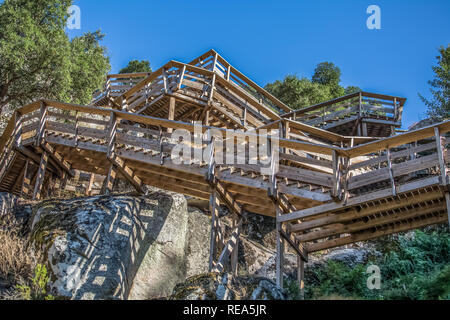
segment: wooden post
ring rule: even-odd
[[[42,187],[44,180],[47,167],[48,159],[48,155],[46,151],[44,151],[41,157],[41,159],[37,174],[36,179],[33,196],[33,200],[40,200],[41,198]]]
[[[163,81],[163,87],[164,93],[168,94],[167,93],[169,92],[168,77],[167,73],[165,68],[164,67],[162,71]]]
[[[182,86],[184,76],[185,76],[186,69],[186,65],[183,65],[183,67],[180,74],[178,81],[177,90],[180,90]]]
[[[90,175],[90,178],[88,186],[86,189],[86,196],[91,196],[92,194],[92,189],[94,181],[95,176],[92,172]]]
[[[66,187],[67,181],[67,173],[63,171],[61,179],[59,181],[59,188],[58,193],[60,198],[62,194],[62,191],[64,191]]]
[[[218,60],[218,56],[217,52],[214,56],[214,58],[212,64],[212,70],[214,73],[216,69],[216,65]]]
[[[363,121],[361,125],[362,127],[362,135],[366,137],[368,136],[367,123]]]
[[[79,113],[80,112],[76,111],[75,118],[75,144],[78,148],[79,135],[78,137],[79,127]]]
[[[219,206],[220,204],[215,189],[210,196],[210,200],[211,222],[210,247],[209,268],[210,273],[215,266],[215,261],[217,257],[218,247],[218,239],[219,217]]]
[[[127,111],[128,107],[127,100],[126,96],[123,96],[122,98],[121,107],[122,111]]]
[[[114,112],[111,112],[110,117],[109,129],[108,142],[108,146],[107,159],[111,158],[114,151],[115,143],[115,139],[117,131],[117,127],[118,123],[116,116]]]
[[[445,192],[446,205],[447,209],[448,218],[449,228],[450,226],[450,194],[449,192]]]
[[[175,118],[175,112],[176,100],[174,97],[170,97],[169,104],[168,120],[174,120]],[[172,128],[168,128],[167,131],[169,134],[173,132],[173,130]]]
[[[47,115],[47,108],[43,102],[41,102],[39,127],[37,131],[35,144],[36,146],[40,146],[45,132],[45,128]]]
[[[234,278],[238,276],[238,266],[239,246],[239,240],[241,228],[240,217],[235,214],[234,216],[233,223],[233,229],[237,229],[237,241],[236,246],[231,255],[231,272]]]
[[[395,197],[397,195],[395,182],[393,170],[392,166],[392,162],[391,157],[390,150],[388,147],[386,151],[387,155],[387,159],[389,172],[391,184],[392,192],[392,193]]]
[[[105,188],[105,193],[106,195],[110,195],[113,191],[115,182],[117,177],[117,171],[114,165],[112,164],[110,164],[110,169],[109,167],[108,175],[106,179]]]
[[[362,113],[363,99],[362,92],[360,92],[359,95],[359,102],[358,117],[360,120],[362,117]]]
[[[333,182],[332,197],[337,201],[340,197],[340,191],[341,193],[340,184],[340,176],[341,178],[340,171],[340,157],[337,152],[336,150],[333,150],[332,156],[333,174]]]
[[[216,81],[216,74],[213,74],[211,82],[211,86],[209,94],[208,100],[209,106],[213,101],[214,93]]]
[[[30,160],[27,158],[24,169],[24,172],[22,181],[21,194],[21,198],[25,198],[28,197],[30,191],[31,185],[31,178],[29,177],[30,175],[31,170],[30,169]]]
[[[299,284],[300,294],[300,299],[303,300],[304,300],[304,274],[305,264],[303,258],[299,255],[297,255],[297,266],[298,264],[297,272],[297,276]]]
[[[282,223],[278,222],[278,217],[282,216],[281,215],[281,211],[279,207],[277,206],[276,212],[277,210],[276,235],[276,247],[277,251],[276,256],[276,283],[278,287],[283,288],[283,273],[284,253],[285,246],[284,243],[284,239],[281,234],[282,230]]]
[[[438,127],[435,127],[434,129],[438,156],[440,172],[441,176],[441,184],[444,186],[448,185],[447,184],[447,168],[444,153],[445,155],[445,145],[443,145],[442,140],[443,140]]]

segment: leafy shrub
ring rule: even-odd
[[[336,296],[344,298],[402,300],[427,300],[450,299],[450,235],[447,230],[428,232],[418,231],[414,232],[413,237],[405,235],[397,236],[383,254],[381,258],[375,259],[364,265],[359,265],[352,268],[340,262],[330,261],[323,267],[309,272],[309,276],[306,280],[306,299],[318,299],[331,296]],[[367,285],[368,274],[366,274],[367,267],[372,264],[379,265],[381,272],[381,290],[368,290]]]
[[[20,291],[21,295],[24,300],[54,300],[53,296],[47,293],[47,288],[49,279],[45,265],[38,264],[34,271],[34,276],[32,280],[30,285],[17,285],[17,289]]]

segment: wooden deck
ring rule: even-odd
[[[293,111],[241,73],[213,50],[187,64],[172,61],[151,74],[115,75],[108,77],[107,89],[89,107],[46,100],[37,101],[16,111],[0,140],[0,190],[35,199],[45,199],[58,185],[59,189],[79,171],[91,174],[87,181],[90,195],[94,180],[104,176],[107,193],[112,192],[113,181],[119,177],[128,181],[139,194],[145,194],[147,185],[211,201],[212,222],[210,270],[219,271],[229,268],[236,273],[236,257],[241,223],[246,211],[276,218],[277,238],[277,281],[281,286],[284,244],[288,243],[299,255],[299,271],[310,253],[447,221],[450,203],[448,169],[449,158],[446,135],[450,128],[450,121],[400,135],[392,135],[401,117],[404,99],[369,93],[359,93],[298,111]],[[228,207],[235,217],[235,229],[227,243],[221,233],[217,207],[221,204]],[[279,143],[279,161],[275,161],[275,152],[262,155],[254,150],[254,140],[258,148]],[[172,152],[180,146],[180,136],[174,134],[181,132],[184,146],[194,157],[183,159]],[[224,155],[229,141],[237,142],[240,147],[231,151],[232,164],[226,164]],[[360,129],[350,132],[342,122],[353,117],[355,111]],[[269,139],[260,133],[259,129],[278,129],[282,137]],[[126,79],[131,79],[128,86],[124,85]]]

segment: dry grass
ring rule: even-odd
[[[21,282],[24,279],[29,279],[32,275],[37,262],[37,257],[27,245],[27,240],[21,233],[21,229],[19,223],[10,217],[0,217],[0,278],[15,283]]]

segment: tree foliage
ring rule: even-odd
[[[295,75],[288,75],[282,80],[278,80],[265,86],[265,89],[289,106],[294,109],[299,109],[326,101],[348,94],[360,91],[358,87],[353,86],[344,88],[340,85],[341,70],[331,62],[325,62],[317,65],[315,72],[311,79],[305,78],[300,78]]]
[[[440,55],[436,57],[437,61],[437,65],[433,66],[432,69],[435,75],[435,79],[428,82],[431,87],[430,91],[432,95],[432,99],[428,100],[420,94],[419,95],[422,100],[428,108],[428,113],[430,117],[435,118],[446,119],[450,118],[450,44],[446,47],[442,46],[439,50]]]
[[[92,92],[100,86],[110,68],[109,59],[106,55],[106,49],[99,44],[103,37],[99,32],[87,33],[70,41],[65,31],[66,22],[68,18],[67,9],[72,4],[72,0],[5,0],[0,6],[0,112],[6,105],[15,108],[41,98],[54,99],[67,102],[84,103],[90,102]]]
[[[118,72],[121,74],[129,73],[133,73],[148,72],[148,73],[152,72],[151,65],[150,67],[150,62],[147,60],[140,60],[142,61],[136,60],[131,60],[125,68],[123,68]]]
[[[306,298],[311,299],[336,298],[353,299],[402,300],[427,300],[450,299],[450,235],[445,228],[433,227],[437,229],[425,232],[421,231],[374,240],[379,243],[381,255],[375,255],[365,264],[350,266],[341,262],[329,261],[322,267],[311,270],[306,269]],[[367,286],[367,267],[374,264],[380,267],[381,275],[381,290],[370,290]],[[384,240],[391,245],[386,247]]]

